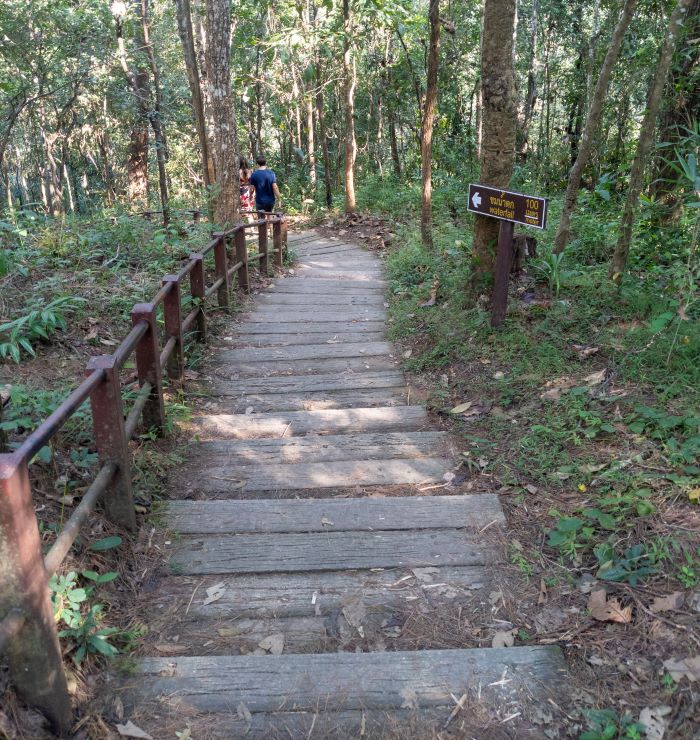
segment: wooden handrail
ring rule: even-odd
[[[268,270],[268,255],[275,254],[275,264],[281,268],[286,241],[286,220],[283,214],[266,214],[264,218],[236,225],[226,231],[215,233],[202,251],[190,255],[188,262],[175,274],[165,276],[151,303],[135,304],[132,313],[132,328],[111,354],[89,358],[85,378],[12,454],[0,454],[0,541],[7,543],[9,556],[0,561],[0,652],[7,651],[11,674],[16,687],[25,700],[45,713],[58,733],[67,732],[72,724],[72,712],[50,599],[48,578],[59,569],[82,528],[102,498],[106,516],[118,525],[133,530],[136,524],[132,493],[128,444],[142,420],[162,435],[165,431],[162,373],[165,369],[169,379],[182,382],[184,375],[184,338],[194,326],[196,341],[206,341],[206,300],[216,293],[218,307],[225,309],[229,306],[230,279],[236,274],[239,290],[249,293],[248,262],[259,259],[261,272]],[[44,559],[42,553],[28,471],[30,461],[89,398],[91,405],[95,442],[102,466]],[[128,416],[124,416],[120,371],[135,353],[139,388]],[[257,227],[259,251],[249,257],[243,232]],[[193,309],[182,319],[182,284],[188,277]],[[206,284],[205,258],[212,252],[216,277],[210,286]],[[161,349],[157,317],[158,310],[163,312],[165,340]],[[268,249],[267,224],[273,225],[273,249]],[[226,245],[231,242],[235,245],[231,257]]]

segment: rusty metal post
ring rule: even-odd
[[[260,260],[260,269],[261,273],[267,276],[269,269],[268,240],[268,230],[267,220],[265,217],[265,223],[258,225],[258,231],[259,251],[261,255]]]
[[[277,268],[282,269],[283,265],[283,256],[284,258],[282,239],[282,223],[276,220],[273,224],[273,247],[276,251],[274,261]]]
[[[498,242],[492,299],[492,309],[491,326],[497,328],[502,325],[506,315],[508,298],[508,289],[512,256],[514,225],[511,221],[501,221]]]
[[[135,349],[137,373],[140,387],[149,382],[152,386],[149,397],[143,410],[143,420],[146,427],[150,429],[155,428],[160,435],[165,431],[166,418],[163,395],[162,376],[160,361],[160,352],[156,317],[157,307],[151,303],[137,303],[132,310],[132,326],[142,321],[147,321],[149,329],[139,341]]]
[[[228,272],[228,264],[225,239],[220,233],[213,235],[218,238],[214,248],[215,270],[217,280],[223,278],[223,282],[217,291],[218,305],[223,308],[228,308],[229,304],[229,292],[230,290]]]
[[[128,445],[125,435],[124,416],[119,373],[112,355],[90,357],[86,371],[86,376],[97,370],[104,370],[104,379],[93,391],[90,397],[96,446],[101,462],[114,462],[119,468],[110,483],[103,497],[106,515],[113,522],[130,530],[136,530],[136,521],[133,498]]]
[[[246,241],[245,237],[245,233],[243,229],[239,229],[235,234],[234,238],[235,246],[235,256],[236,262],[241,262],[242,265],[238,272],[238,285],[247,295],[250,291],[248,265],[248,258]]]
[[[171,380],[182,381],[184,374],[184,352],[182,338],[182,327],[180,283],[177,275],[166,275],[162,280],[163,285],[169,284],[171,287],[163,302],[165,331],[167,338],[175,337],[175,347],[167,362],[166,369],[167,375]]]
[[[29,704],[39,708],[49,719],[58,734],[68,733],[73,723],[71,702],[67,686],[49,591],[26,461],[17,454],[0,455],[0,620],[17,610],[26,618],[22,628],[7,645],[7,654],[12,680],[22,698]]]
[[[195,263],[190,275],[190,279],[191,295],[195,304],[199,308],[196,321],[195,339],[200,342],[205,342],[207,333],[206,320],[204,309],[206,296],[206,290],[204,264],[204,255],[200,253],[194,253],[189,256]]]

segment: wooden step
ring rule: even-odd
[[[480,591],[491,582],[491,568],[483,566],[435,566],[428,569],[382,569],[347,571],[319,571],[307,573],[190,576],[182,574],[161,578],[148,597],[156,612],[181,619],[202,620],[223,620],[326,616],[359,599],[370,610],[381,608],[396,609],[444,595],[460,603],[469,598],[472,592]],[[217,601],[207,603],[207,590],[222,583],[223,592]]]
[[[344,310],[337,306],[333,307],[310,306],[303,312],[298,310],[282,312],[273,307],[259,306],[245,316],[248,322],[263,323],[280,323],[283,314],[285,323],[305,323],[311,319],[315,323],[341,322],[345,321],[349,322],[382,321],[386,318],[386,310],[369,307],[355,307],[351,310]]]
[[[231,415],[214,415],[203,417],[196,417],[193,422],[198,434],[203,438],[214,436],[227,439],[255,439],[273,437],[289,437],[308,434],[328,434],[400,430],[405,431],[419,430],[427,425],[427,414],[425,408],[418,406],[398,406],[394,407],[343,409]]]
[[[166,504],[165,519],[169,527],[181,534],[199,534],[295,532],[382,531],[452,528],[481,528],[495,523],[502,524],[504,519],[498,498],[495,494],[475,494],[463,496],[441,496],[427,497],[295,500],[201,501],[171,501]]]
[[[342,276],[328,276],[324,278],[317,276],[295,274],[273,283],[270,289],[282,292],[327,292],[331,291],[356,293],[371,292],[384,294],[388,285],[387,280],[374,278],[358,281],[351,281],[343,282]]]
[[[355,331],[349,332],[335,333],[322,329],[317,333],[244,333],[237,337],[219,339],[214,345],[225,346],[249,347],[256,346],[282,346],[326,343],[333,344],[359,343],[381,341],[385,339],[385,334],[383,330],[373,331],[362,331],[360,326],[354,324]],[[293,325],[300,331],[305,331],[307,327],[300,328],[298,324]]]
[[[218,351],[214,356],[213,360],[218,363],[241,362],[257,362],[332,358],[355,357],[363,357],[392,354],[394,348],[387,342],[365,342],[363,347],[359,347],[355,344],[331,343],[326,342],[321,344],[285,347],[277,348],[273,347],[257,348],[238,348]]]
[[[232,379],[257,377],[264,378],[276,376],[336,374],[341,373],[349,374],[370,371],[376,372],[381,371],[396,370],[399,364],[398,360],[387,354],[378,356],[295,360],[260,362],[231,362],[224,365],[215,366],[208,374],[210,378],[221,378]],[[358,349],[362,349],[363,344],[358,344]]]
[[[386,432],[340,435],[314,435],[284,439],[269,439],[242,441],[202,442],[193,451],[192,464],[206,470],[208,475],[229,475],[242,465],[272,465],[293,463],[392,458],[414,458],[445,455],[448,451],[446,432],[427,431],[423,432]]]
[[[363,295],[328,293],[330,294],[316,294],[316,297],[297,293],[279,293],[265,291],[267,292],[254,296],[259,305],[291,306],[298,305],[306,305],[315,298],[316,306],[322,305],[327,306],[335,305],[348,306],[378,306],[383,307],[386,301],[383,295]],[[294,311],[294,308],[285,308],[279,310]]]
[[[487,565],[496,561],[497,557],[494,550],[482,544],[477,544],[464,530],[433,529],[407,533],[403,531],[356,532],[275,533],[195,536],[187,535],[180,538],[169,562],[174,572],[191,575],[261,573],[281,573],[364,569],[368,568],[433,567],[439,565],[462,566]]]
[[[309,490],[355,486],[421,484],[442,482],[444,475],[452,469],[451,461],[437,457],[426,457],[411,459],[385,459],[283,464],[271,466],[241,465],[226,471],[226,475],[207,477],[200,471],[195,478],[188,481],[191,488],[199,493],[236,496],[244,492]]]
[[[390,387],[388,388],[377,388],[312,392],[296,394],[274,393],[250,393],[243,397],[237,398],[221,396],[217,398],[213,412],[222,414],[227,413],[237,414],[249,412],[254,414],[261,413],[304,410],[348,409],[406,405],[408,398],[407,388]]]
[[[318,343],[323,343],[334,337],[339,337],[344,334],[348,335],[353,334],[385,333],[386,328],[383,321],[354,321],[320,322],[310,321],[304,325],[297,322],[285,322],[282,315],[277,323],[268,322],[264,324],[255,324],[251,322],[242,322],[236,326],[236,332],[243,340],[247,335],[278,334],[303,335],[308,336],[312,334],[324,334],[325,338],[319,337]],[[366,341],[370,341],[369,336]]]
[[[384,371],[371,371],[302,375],[245,378],[235,381],[213,379],[201,382],[212,393],[219,396],[233,397],[254,396],[262,394],[290,394],[299,395],[310,393],[348,391],[358,389],[402,388],[406,385],[403,373],[395,369]]]
[[[455,706],[453,696],[460,697],[468,690],[478,691],[482,697],[517,699],[526,696],[544,698],[566,678],[565,662],[558,647],[526,647],[372,653],[346,653],[311,655],[227,656],[142,658],[137,664],[141,675],[130,678],[132,699],[158,699],[161,706],[184,704],[206,712],[231,711],[242,702],[250,713],[276,712],[283,708],[296,711],[390,709],[405,707]]]

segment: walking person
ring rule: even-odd
[[[239,166],[240,190],[240,205],[241,211],[248,211],[252,210],[252,203],[250,179],[251,172],[248,166],[247,160],[243,157],[240,157]]]
[[[267,168],[265,156],[258,156],[256,160],[258,167],[250,177],[250,184],[254,192],[255,202],[257,211],[272,213],[275,206],[275,201],[281,208],[281,198],[274,171]]]

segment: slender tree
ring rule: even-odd
[[[343,25],[344,29],[343,44],[344,101],[345,105],[345,213],[352,214],[356,212],[356,201],[354,177],[355,162],[357,154],[357,146],[355,134],[354,110],[355,104],[356,70],[351,44],[353,32],[353,24],[350,4],[350,0],[343,0]]]
[[[433,130],[437,104],[438,88],[438,74],[440,39],[440,29],[439,0],[430,0],[429,7],[430,38],[427,67],[427,81],[421,132],[421,173],[422,185],[421,208],[421,235],[424,246],[428,248],[433,248],[432,229],[432,152]]]
[[[571,217],[575,208],[579,188],[583,172],[593,150],[594,136],[600,122],[610,77],[613,68],[618,57],[623,38],[635,11],[637,0],[626,0],[613,33],[595,88],[578,149],[578,153],[570,172],[560,221],[554,242],[554,253],[561,253],[569,242]]]
[[[641,125],[635,156],[630,175],[630,180],[617,241],[610,268],[610,275],[612,279],[620,282],[626,265],[639,198],[643,188],[644,174],[653,143],[656,121],[663,89],[667,79],[677,39],[684,27],[693,0],[680,0],[671,15],[668,28],[659,55],[659,59],[649,92],[645,115]]]

